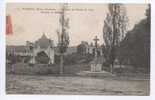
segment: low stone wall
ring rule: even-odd
[[[53,65],[39,64],[31,65],[24,63],[16,63],[18,64],[9,65],[11,64],[6,64],[6,71],[7,73],[22,74],[39,74],[43,75],[46,74],[44,75],[53,74],[59,74],[59,65]],[[79,65],[65,65],[64,68],[64,74],[72,74],[72,75],[77,73],[81,71],[83,71],[90,70],[90,66],[86,64],[87,65],[81,64],[77,64]]]
[[[22,63],[19,63],[11,65],[7,64],[6,71],[7,73],[22,74],[57,74],[59,70],[58,66],[50,65],[49,66],[44,64],[29,65],[29,64]]]

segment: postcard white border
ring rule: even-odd
[[[129,100],[150,100],[155,100],[155,63],[154,59],[155,61],[155,34],[152,33],[155,33],[155,10],[155,2],[154,0],[150,1],[152,0],[5,0],[7,1],[1,0],[0,3],[0,99],[3,100],[36,100],[34,99],[40,100],[44,99],[45,100],[69,100],[104,100],[113,100],[111,99],[118,100],[122,99]],[[60,3],[66,2],[71,3],[113,3],[111,2],[116,3],[147,3],[151,2],[151,22],[152,20],[151,27],[152,25],[151,31],[152,35],[151,33],[151,92],[150,96],[104,96],[82,95],[83,96],[77,95],[6,95],[5,90],[5,33],[5,4],[8,2],[22,2],[41,3],[53,2]]]

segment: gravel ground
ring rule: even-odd
[[[46,76],[32,75],[19,75],[7,74],[6,77],[6,93],[9,94],[37,94],[63,95],[149,95],[150,84],[150,80],[148,79],[137,79],[131,80],[133,79],[128,80],[127,78],[123,79],[124,78],[118,79],[120,78],[100,78],[88,77],[84,77],[72,76],[74,77],[68,76],[54,76],[50,75]]]

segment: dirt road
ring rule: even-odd
[[[75,77],[65,76],[51,76],[53,75],[46,76],[20,75],[6,75],[6,92],[9,94],[47,94],[54,95],[58,94],[58,95],[62,94],[69,95],[111,95],[149,95],[149,80],[133,80],[121,79],[101,78],[83,77],[73,76]]]

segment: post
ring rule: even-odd
[[[64,74],[63,73],[63,53],[61,53],[60,56],[60,75]]]

